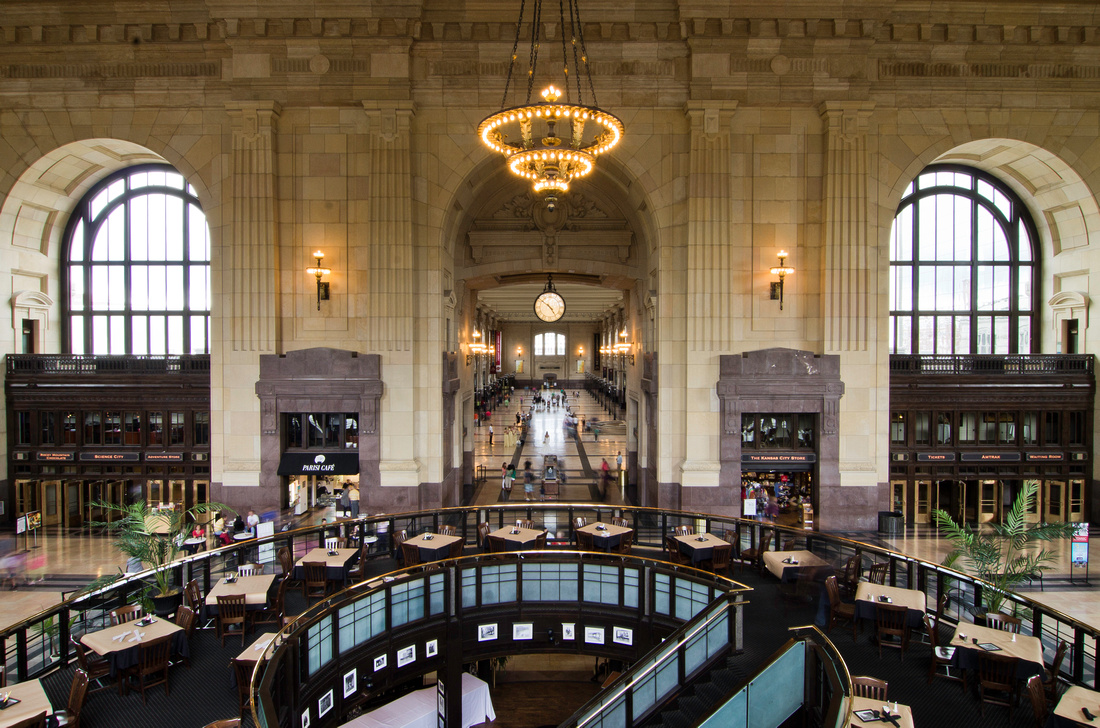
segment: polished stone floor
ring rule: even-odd
[[[599,438],[592,429],[581,434],[579,443],[561,427],[566,410],[562,407],[530,411],[531,393],[518,390],[508,406],[501,406],[493,413],[494,441],[490,446],[487,425],[475,429],[475,465],[484,466],[486,477],[475,485],[470,504],[485,505],[501,501],[500,465],[515,458],[520,472],[526,460],[531,460],[534,471],[541,472],[544,455],[555,454],[564,465],[566,482],[556,499],[571,502],[587,502],[596,499],[597,472],[604,458],[615,473],[617,452],[625,452],[626,432],[622,422],[615,422],[593,397],[582,391],[569,390],[568,404],[578,417],[584,416],[588,424],[601,423]],[[65,592],[71,591],[100,575],[116,571],[125,561],[103,536],[56,529],[41,529],[37,548],[11,536],[0,542],[0,556],[20,555],[21,566],[18,589],[0,585],[0,625],[10,625],[60,601]],[[1059,555],[1044,579],[1044,590],[1033,587],[1021,590],[1039,602],[1100,628],[1100,596],[1095,587],[1069,581],[1069,543],[1050,546]],[[843,534],[890,548],[938,563],[949,550],[949,545],[928,526],[910,526],[897,538],[886,539],[871,531]],[[521,409],[532,414],[529,440],[518,452],[504,432]],[[330,508],[317,508],[297,520],[298,525],[311,525],[326,517],[331,523],[336,513]],[[616,484],[604,496],[608,503],[625,503],[628,495]],[[521,478],[511,494],[512,501],[524,499]],[[1100,539],[1092,539],[1090,545],[1100,549]],[[1100,584],[1100,570],[1094,575],[1093,584]]]

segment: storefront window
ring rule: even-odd
[[[359,436],[358,431],[358,415],[354,413],[348,413],[344,415],[345,421],[345,447],[348,449],[357,449]]]
[[[184,413],[180,412],[169,412],[169,445],[178,446],[182,446],[185,441],[185,420]]]
[[[194,413],[194,423],[193,427],[194,431],[194,446],[208,446],[210,443],[210,413],[203,411]]]
[[[1025,412],[1022,417],[1022,444],[1027,445],[1034,445],[1038,444],[1038,434],[1037,413],[1033,412]]]
[[[756,421],[756,416],[751,414],[742,414],[742,443],[743,447],[748,446],[753,447],[755,443]]]
[[[815,446],[814,433],[814,416],[811,414],[800,414],[798,421],[798,447],[802,448],[813,449]]]
[[[98,445],[102,444],[102,433],[101,414],[98,412],[84,413],[84,445]]]
[[[811,449],[815,448],[814,415],[785,413],[774,414],[744,413],[742,417],[742,449],[774,449],[778,450]]]
[[[31,413],[26,411],[16,412],[16,445],[29,446],[31,443]]]
[[[150,412],[148,416],[148,443],[150,446],[157,445],[163,445],[163,414],[159,412]]]
[[[40,445],[55,445],[57,441],[56,424],[56,415],[52,412],[39,412],[40,438]]]
[[[979,442],[982,444],[994,444],[997,442],[996,431],[997,420],[996,413],[982,413],[979,428]]]
[[[1072,446],[1084,446],[1086,443],[1085,439],[1086,425],[1086,413],[1082,412],[1071,412],[1068,414],[1069,420],[1069,431],[1068,435],[1069,439],[1068,444]]]
[[[286,440],[286,447],[291,448],[302,447],[302,416],[297,413],[287,415]]]
[[[124,416],[124,444],[129,445],[141,445],[141,418],[139,414],[135,412],[127,412]]]
[[[1061,444],[1061,418],[1059,412],[1045,412],[1044,444],[1049,445],[1056,445]]]
[[[998,439],[1001,444],[1015,444],[1016,438],[1016,432],[1015,415],[1012,413],[1000,413],[999,418]]]
[[[950,445],[952,442],[952,433],[951,416],[947,413],[938,413],[936,440],[938,445]]]
[[[930,445],[931,441],[931,434],[930,429],[931,416],[929,412],[916,412],[914,419],[914,428],[915,444],[920,445]]]
[[[890,435],[892,444],[904,445],[906,442],[906,413],[900,412],[894,412],[891,416],[891,422]]]
[[[120,445],[122,442],[121,419],[121,413],[117,412],[108,412],[105,414],[104,445]]]
[[[959,444],[974,444],[977,439],[977,413],[973,412],[965,412],[960,415],[959,440]]]

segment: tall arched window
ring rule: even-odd
[[[994,177],[970,168],[938,165],[927,168],[908,187],[896,213],[890,243],[890,352],[897,354],[990,354],[1031,353],[1034,346],[1038,268],[1035,226],[1018,196]]]
[[[566,340],[564,335],[549,332],[536,335],[534,341],[534,356],[564,356],[566,352]]]
[[[210,283],[210,238],[206,219],[194,190],[177,171],[166,165],[146,165],[117,172],[96,185],[79,203],[67,230],[67,254],[62,266],[66,335],[71,353],[155,355],[209,353]]]

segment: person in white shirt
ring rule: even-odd
[[[251,532],[253,536],[257,536],[257,527],[260,521],[260,517],[252,510],[249,510],[246,520],[246,528]]]

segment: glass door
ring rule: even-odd
[[[1085,480],[1069,480],[1068,511],[1067,520],[1071,522],[1084,522]]]
[[[15,482],[16,488],[16,492],[15,515],[17,518],[29,511],[37,510],[39,501],[39,492],[36,481],[20,480]]]
[[[84,511],[84,505],[83,490],[80,481],[64,481],[63,486],[65,493],[65,516],[64,523],[65,527],[77,527],[82,525],[82,514]]]
[[[1025,521],[1028,523],[1039,523],[1041,519],[1042,507],[1042,492],[1041,487],[1037,487],[1036,492],[1036,497],[1030,509],[1025,514]],[[1032,483],[1038,485],[1038,481],[1032,480],[1023,481],[1025,486]],[[1015,488],[1013,490],[1013,498],[1015,498],[1017,492]],[[1011,508],[1011,505],[1006,506]]]
[[[40,484],[40,502],[42,505],[42,522],[44,526],[50,526],[59,525],[62,520],[60,505],[61,485],[59,481],[42,481]]]
[[[932,513],[937,506],[933,501],[937,493],[937,488],[934,487],[932,481],[917,481],[915,484],[915,511],[913,515],[913,522],[919,524],[927,524],[932,522]]]
[[[1065,481],[1048,480],[1044,482],[1043,513],[1043,519],[1048,522],[1066,521],[1066,514]]]
[[[1002,491],[1002,485],[1000,481],[994,480],[981,480],[979,484],[979,500],[978,523],[999,522]]]

